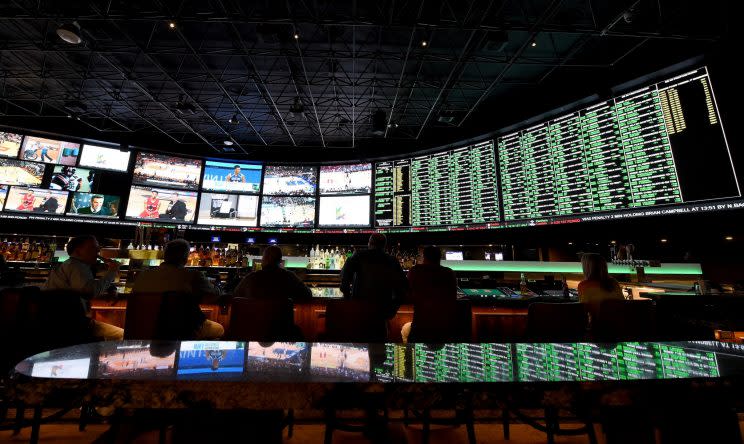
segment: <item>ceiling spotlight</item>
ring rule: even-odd
[[[56,32],[59,37],[64,41],[68,43],[77,45],[81,43],[82,39],[80,33],[80,25],[76,22],[62,24],[62,25],[57,28]]]
[[[424,47],[425,47],[429,44],[428,43],[426,40],[422,40],[421,42],[421,46]]]
[[[168,28],[172,30],[176,28],[176,22],[174,21],[170,21],[168,24]]]
[[[229,124],[238,124],[239,122],[239,120],[237,114],[234,114],[228,121]]]
[[[223,141],[224,145],[229,146],[231,146],[235,143],[231,140],[228,139]]]
[[[304,106],[301,101],[299,97],[295,97],[294,99],[294,103],[290,106],[290,111],[293,115],[298,116],[302,115],[304,112]]]
[[[297,33],[294,34],[294,39],[297,40],[299,39],[299,34]]]
[[[531,47],[536,47],[537,45],[536,39],[533,38],[530,44]]]
[[[725,240],[729,241],[733,240],[733,236],[727,236],[726,235]]]
[[[667,243],[669,241],[665,238],[662,238],[660,241],[663,243]]]

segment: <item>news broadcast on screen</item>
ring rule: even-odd
[[[118,196],[89,193],[75,192],[72,196],[70,207],[66,214],[69,215],[87,217],[94,217],[117,218],[119,213],[120,201],[120,197]]]
[[[245,193],[258,193],[260,188],[262,169],[262,165],[230,162],[224,162],[208,160],[205,164],[202,185],[202,189],[208,191],[238,192]]]
[[[34,213],[51,215],[64,213],[66,208],[69,194],[67,191],[60,191],[37,188],[12,186],[10,189],[6,198],[4,209],[5,211]]]
[[[130,191],[126,214],[127,219],[148,220],[166,222],[180,222],[189,223],[193,222],[196,212],[197,192],[138,186],[132,186]]]

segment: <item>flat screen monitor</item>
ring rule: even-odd
[[[268,227],[313,227],[315,218],[315,198],[310,197],[288,196],[263,196],[261,207],[261,226]]]
[[[197,223],[201,225],[232,226],[238,226],[253,227],[257,226],[257,210],[259,197],[256,195],[244,195],[213,193],[201,193]]]
[[[177,371],[177,375],[181,377],[209,377],[213,375],[236,374],[242,374],[245,361],[245,342],[223,341],[181,341]]]
[[[124,344],[112,343],[99,353],[96,372],[97,378],[124,377],[132,378],[137,376],[148,377],[160,375],[164,376],[172,374],[175,368],[176,348],[162,350],[157,346],[152,346],[147,342],[134,344]]]
[[[74,359],[34,362],[31,372],[32,377],[45,378],[76,379],[84,379],[88,377],[90,365],[90,358],[82,358],[78,359]]]
[[[463,253],[462,251],[446,251],[445,254],[445,259],[448,260],[464,260]]]
[[[6,198],[5,207],[5,211],[45,214],[51,215],[55,214],[59,215],[64,213],[66,208],[69,193],[66,191],[60,191],[36,188],[12,186],[10,189]]]
[[[49,185],[49,189],[88,193],[92,190],[96,176],[96,172],[92,170],[74,167],[75,166],[63,166],[59,165],[54,167],[52,177]]]
[[[260,190],[260,186],[262,171],[262,165],[231,162],[224,162],[207,160],[205,165],[202,183],[202,190],[208,191],[250,193],[258,193]]]
[[[86,217],[119,218],[120,198],[119,196],[90,193],[75,192],[72,196],[70,207],[66,214],[69,215]]]
[[[7,132],[0,132],[0,157],[10,157],[17,158],[20,150],[22,138],[23,136],[19,134]]]
[[[320,168],[319,185],[321,194],[341,194],[370,193],[371,189],[372,175],[372,167],[371,163],[363,163],[361,164],[322,166]]]
[[[312,375],[319,378],[326,377],[333,379],[344,379],[364,381],[369,380],[370,365],[369,352],[367,347],[359,346],[354,344],[332,343],[313,343],[311,349],[310,370]]]
[[[352,196],[324,196],[320,197],[319,219],[319,226],[353,227],[366,226],[370,225],[370,195],[354,195]]]
[[[133,184],[147,185],[159,187],[168,187],[194,190],[198,189],[199,180],[201,176],[202,165],[202,161],[198,159],[183,158],[179,157],[143,152],[139,152],[136,158],[133,175]]]
[[[294,379],[307,372],[309,344],[304,342],[275,342],[271,343],[249,342],[246,368],[246,372],[252,380],[267,380],[280,379],[284,377],[290,377]]]
[[[76,164],[80,148],[80,144],[38,137],[27,136],[24,138],[19,158],[22,160],[34,161],[72,166]]]
[[[44,175],[46,165],[40,163],[30,162],[6,158],[0,158],[0,184],[10,185],[37,186],[41,185]]]
[[[93,145],[84,144],[82,150],[79,162],[79,166],[101,169],[123,172],[128,170],[131,155],[131,151]]]
[[[7,196],[9,186],[4,185],[0,185],[0,211],[4,207]]]
[[[197,192],[138,186],[132,186],[129,195],[126,213],[126,218],[130,219],[180,223],[192,223],[196,212]]]
[[[315,195],[317,183],[317,168],[312,166],[266,166],[263,181],[263,195],[291,195],[310,196]]]

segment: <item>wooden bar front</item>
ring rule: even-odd
[[[472,309],[472,330],[471,339],[475,342],[502,341],[518,340],[523,337],[526,326],[527,308],[475,306]],[[301,329],[307,341],[316,341],[319,335],[325,329],[325,316],[326,300],[316,299],[310,302],[295,304],[295,322]],[[94,319],[121,327],[125,326],[126,306],[126,300],[93,300],[91,306],[91,314]],[[401,329],[404,324],[413,320],[413,305],[402,305],[390,323],[390,342],[401,342]],[[220,323],[228,330],[230,319],[230,306],[224,307],[217,305],[207,304],[200,306],[208,319]]]

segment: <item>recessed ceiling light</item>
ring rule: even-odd
[[[57,28],[56,32],[59,37],[64,41],[68,43],[77,45],[81,43],[82,39],[80,33],[80,25],[76,22],[62,24],[62,25]]]
[[[667,243],[669,241],[665,238],[662,238],[660,241],[663,243]]]
[[[176,27],[176,22],[172,21],[171,20],[168,24],[169,29],[175,29]]]
[[[229,140],[224,140],[223,144],[227,146],[231,146],[235,143],[233,141],[228,139]]]
[[[425,40],[422,40],[421,45],[422,47],[426,47],[428,44],[429,43]]]
[[[537,45],[537,43],[535,39],[532,39],[531,43],[530,44],[531,47],[536,47]]]
[[[295,33],[294,35],[294,39],[298,40],[299,38],[299,34]]]
[[[733,236],[727,236],[726,235],[725,240],[729,241],[733,240]]]

